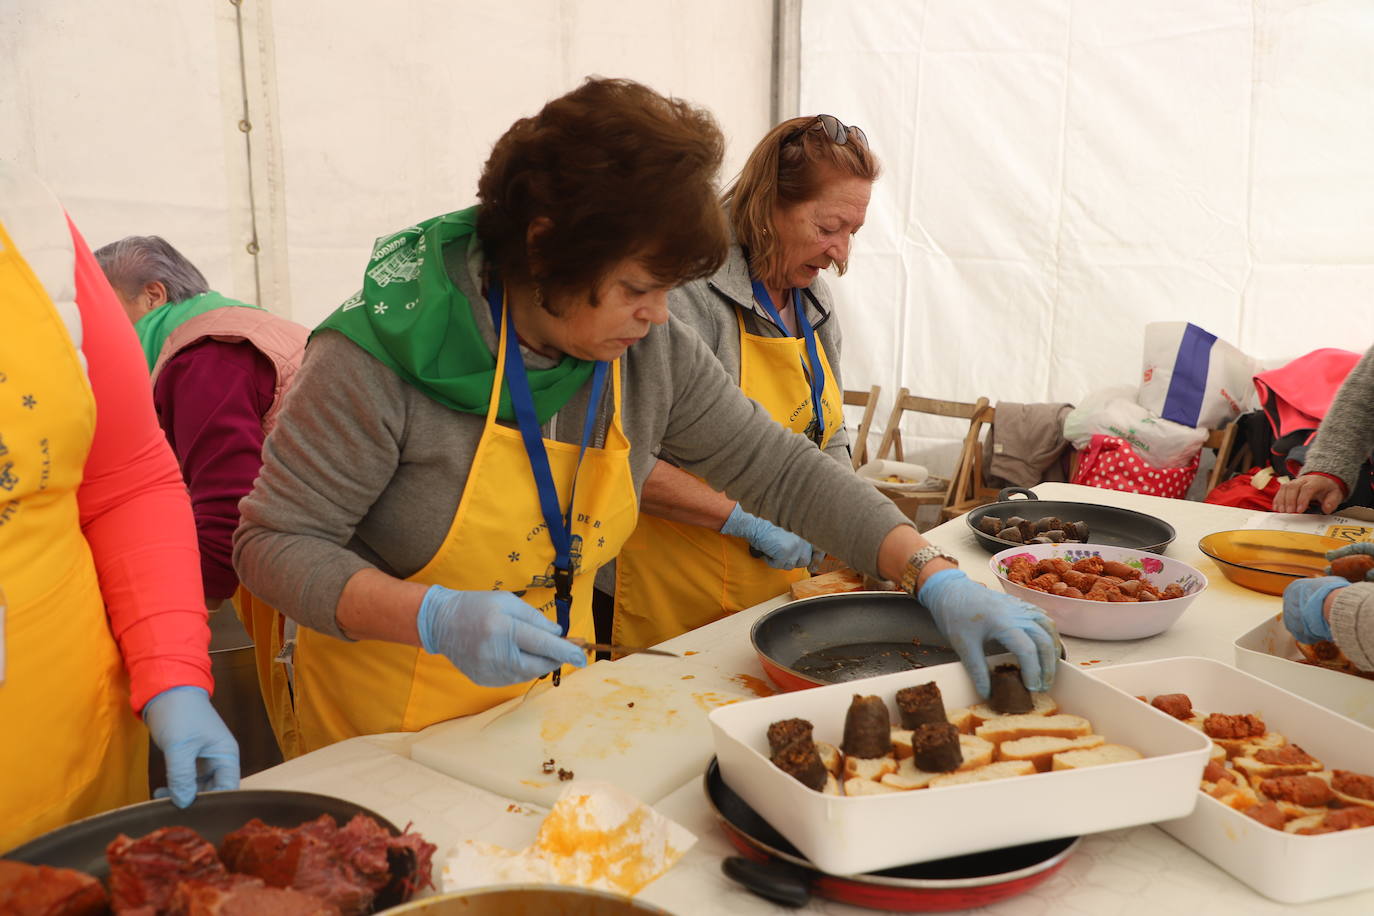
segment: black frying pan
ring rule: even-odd
[[[767,675],[784,690],[794,690],[959,661],[957,656],[925,607],[904,592],[874,591],[824,595],[792,601],[757,619],[751,630],[751,641]],[[984,649],[990,655],[1006,651],[991,641]]]
[[[1026,488],[1010,487],[999,492],[998,501],[972,510],[966,516],[967,523],[980,545],[993,554],[1020,545],[988,534],[978,528],[979,521],[988,517],[1004,520],[1016,515],[1033,521],[1041,517],[1056,516],[1067,522],[1084,521],[1089,529],[1088,543],[1139,549],[1163,554],[1176,535],[1174,528],[1164,520],[1132,510],[1096,504],[1070,501],[1040,500],[1036,494]],[[1017,494],[1024,495],[1027,499],[1010,499]]]
[[[328,813],[342,826],[356,814],[368,815],[393,835],[401,834],[394,824],[371,810],[340,798],[304,792],[272,790],[234,790],[200,793],[190,807],[178,810],[168,798],[131,805],[79,820],[45,834],[4,854],[4,858],[33,864],[74,869],[105,881],[110,873],[104,850],[120,833],[136,838],[160,828],[174,825],[189,827],[218,848],[226,835],[244,826],[253,817],[273,826],[290,828]],[[395,881],[376,898],[377,909],[401,903],[406,897],[390,893],[400,883]]]
[[[707,799],[730,840],[746,856],[726,858],[721,865],[726,874],[760,896],[793,908],[805,905],[813,893],[857,906],[899,911],[940,911],[980,907],[1019,894],[1044,880],[1060,868],[1079,843],[1078,837],[1063,838],[889,869],[856,876],[837,877],[819,871],[726,784],[713,757],[703,780]]]

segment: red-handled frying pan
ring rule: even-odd
[[[958,656],[936,625],[927,609],[906,593],[878,591],[824,595],[792,601],[757,619],[751,630],[751,641],[767,675],[783,690],[796,690],[958,661]],[[1006,651],[991,641],[984,649],[990,655]]]
[[[1038,885],[1062,867],[1079,842],[1079,837],[1063,838],[840,878],[817,870],[723,781],[716,759],[712,760],[703,779],[707,799],[727,836],[743,857],[730,857],[721,862],[724,873],[754,893],[781,905],[804,907],[813,894],[852,905],[891,911],[949,911],[985,906],[1016,895]]]

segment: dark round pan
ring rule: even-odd
[[[850,876],[833,876],[818,870],[726,784],[713,757],[704,777],[706,797],[729,840],[744,856],[724,859],[721,867],[726,874],[759,896],[791,907],[805,906],[812,894],[861,907],[895,911],[946,911],[981,907],[1015,896],[1039,884],[1061,868],[1080,842],[1075,836]]]
[[[957,656],[925,607],[904,592],[876,591],[823,595],[789,602],[758,619],[751,629],[750,639],[766,673],[783,690],[794,690],[959,661]],[[992,641],[984,649],[989,655],[1006,651]]]
[[[1089,527],[1089,543],[1139,549],[1162,554],[1176,536],[1175,529],[1168,523],[1158,518],[1131,510],[1097,504],[1070,501],[1040,500],[1036,494],[1026,488],[1010,487],[1000,491],[996,502],[973,509],[966,516],[967,524],[981,546],[991,553],[996,553],[1019,544],[995,537],[980,530],[977,525],[984,518],[990,517],[1002,520],[1015,516],[1033,520],[1048,516],[1056,516],[1067,522],[1084,521]],[[1017,494],[1024,495],[1026,499],[1011,499]]]
[[[40,836],[4,854],[5,858],[33,864],[74,869],[105,881],[110,873],[104,850],[120,833],[135,838],[165,826],[187,826],[218,848],[225,836],[257,818],[272,826],[290,828],[328,813],[342,826],[356,814],[366,814],[394,836],[401,833],[389,820],[358,804],[330,796],[294,791],[264,790],[231,790],[201,793],[189,808],[177,809],[169,799],[160,799],[119,808],[74,822]],[[404,897],[385,901],[379,896],[377,906],[401,903]]]

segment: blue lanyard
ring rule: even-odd
[[[497,328],[504,321],[507,344],[503,373],[536,485],[542,512],[555,553],[553,575],[557,621],[565,637],[569,632],[572,595],[571,521],[578,471],[589,443],[609,363],[599,360],[594,369],[578,459],[566,513],[560,512],[558,496],[536,412],[526,370],[521,356],[511,311],[504,308],[502,283],[494,277],[488,285],[487,298]]]
[[[818,446],[824,441],[825,423],[821,399],[826,379],[823,365],[820,360],[815,334],[803,305],[801,291],[796,287],[792,289],[794,312],[806,346],[809,364],[803,360],[803,368],[807,378],[811,394],[813,410],[816,421],[815,441]],[[757,279],[752,279],[753,295],[777,327],[785,332],[786,326],[774,305],[763,283]]]

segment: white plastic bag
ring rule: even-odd
[[[1186,322],[1152,322],[1145,325],[1142,381],[1136,401],[1153,415],[1190,427],[1216,428],[1244,413],[1254,394],[1253,377],[1260,367],[1260,363],[1225,341],[1197,326]]]
[[[1153,415],[1132,398],[1130,388],[1110,388],[1092,394],[1066,417],[1063,434],[1078,450],[1086,447],[1096,433],[1125,439],[1145,461],[1158,468],[1186,467],[1197,454],[1206,438],[1207,430],[1180,425]]]

